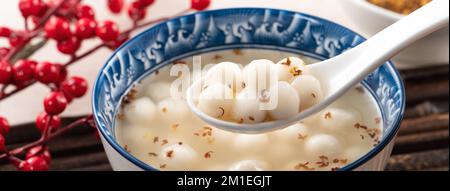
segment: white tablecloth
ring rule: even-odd
[[[328,19],[350,28],[358,32],[358,27],[353,25],[339,4],[340,0],[212,0],[212,4],[211,9],[216,9],[234,7],[267,7],[291,10],[307,13]],[[38,114],[43,111],[42,99],[50,92],[44,85],[37,84],[10,98],[0,102],[0,116],[4,116],[9,120],[12,125],[16,125],[33,121]],[[83,76],[89,80],[91,88],[96,76],[104,62],[112,52],[106,49],[102,49],[96,53],[84,59],[75,65],[69,68],[70,75],[78,75]],[[24,25],[17,5],[19,0],[2,1],[2,6],[0,6],[0,26],[10,26],[15,29],[21,29]],[[189,6],[189,0],[157,0],[155,5],[149,9],[149,19],[165,15],[171,15]],[[115,16],[109,14],[106,7],[106,0],[85,0],[84,2],[93,6],[97,10],[97,15],[99,19],[112,19],[116,21],[124,28],[129,25],[129,21],[125,15]],[[58,53],[53,42],[49,44],[32,57],[39,61],[65,62],[69,58]],[[89,94],[83,98],[72,103],[64,114],[64,116],[76,116],[91,113],[91,95]],[[88,42],[83,44],[83,49],[88,48],[97,42]],[[7,42],[0,39],[0,46],[4,46]]]

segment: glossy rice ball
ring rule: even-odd
[[[270,116],[274,119],[276,120],[280,120],[287,119],[296,115],[299,113],[300,103],[300,99],[297,94],[295,90],[289,83],[285,82],[281,81],[283,82],[278,82],[278,83],[277,87],[273,87],[270,91],[272,92],[271,95],[278,95],[274,97],[276,98],[270,97],[272,103],[275,104],[275,109],[271,110],[268,111]],[[277,93],[272,91],[276,91],[275,88],[277,88]]]
[[[306,125],[311,127],[315,127],[318,126],[320,120],[321,114],[320,112],[313,114],[302,120],[302,122]]]
[[[231,171],[264,171],[269,170],[269,166],[266,162],[255,160],[242,160],[244,161],[240,161],[233,164],[231,166],[229,169]]]
[[[237,64],[230,62],[223,62],[218,64],[217,64],[208,70],[204,79],[204,88],[218,83],[223,84],[229,87],[235,91],[239,91],[243,88],[242,73],[241,67]]]
[[[145,95],[148,96],[153,101],[155,102],[159,102],[167,98],[171,97],[170,88],[171,90],[171,84],[166,82],[155,82],[148,85]]]
[[[179,144],[172,144],[167,146],[162,149],[159,155],[161,162],[167,165],[167,168],[172,169],[187,169],[192,165],[196,163],[198,159],[198,153],[192,147],[185,143],[181,145]]]
[[[156,107],[155,105],[150,98],[144,97],[142,97],[125,106],[124,109],[124,115],[128,122],[136,124],[137,123],[147,123],[151,122],[155,118],[156,112]]]
[[[293,79],[302,75],[305,75],[310,73],[305,63],[302,59],[295,57],[289,57],[280,61],[276,64],[276,70],[278,74],[279,81],[285,81],[290,83]]]
[[[321,127],[336,132],[345,132],[349,130],[355,129],[355,124],[360,123],[361,123],[362,119],[362,114],[358,111],[354,109],[350,108],[342,109],[344,108],[340,108],[334,107],[336,108],[328,108],[321,112],[320,123]]]
[[[261,122],[265,120],[267,115],[267,111],[261,109],[262,104],[259,99],[255,92],[252,96],[252,94],[247,90],[246,89],[239,93],[234,101],[233,106],[232,113],[232,117],[236,122],[241,123],[252,124]]]
[[[158,103],[158,114],[162,121],[169,123],[178,123],[181,121],[188,119],[192,116],[189,107],[188,107],[186,102],[180,99],[166,98]]]
[[[271,136],[275,139],[280,142],[288,141],[289,142],[299,142],[299,143],[306,139],[309,135],[309,133],[308,129],[304,124],[298,123],[293,125],[277,131],[271,133]]]
[[[278,80],[276,74],[276,67],[274,63],[272,61],[262,59],[264,60],[255,60],[253,61],[244,68],[243,73],[243,80],[245,84],[244,86],[249,88],[253,91],[258,91],[270,89],[271,86],[277,83]]]
[[[233,91],[228,86],[221,84],[215,84],[208,87],[202,91],[198,99],[198,103],[197,107],[203,112],[208,115],[212,117],[221,119],[230,115],[232,108],[234,96],[233,98]]]
[[[322,89],[321,84],[314,76],[308,75],[301,75],[303,76],[296,77],[291,84],[291,85],[295,90],[300,98],[302,102],[300,109],[303,111],[309,108],[314,105],[318,104],[323,98],[323,93]]]
[[[264,149],[264,145],[266,145],[269,143],[269,139],[267,135],[265,134],[254,134],[256,135],[248,134],[237,134],[237,135],[234,140],[234,149],[242,153],[247,153],[258,152]]]
[[[318,134],[308,138],[305,143],[305,150],[308,155],[313,156],[318,156],[316,157],[322,156],[333,157],[337,156],[342,153],[343,149],[342,144],[335,136],[326,134]]]

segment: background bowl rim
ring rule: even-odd
[[[405,17],[405,15],[399,13],[373,4],[369,2],[366,0],[348,0],[346,1],[350,1],[360,7],[375,13],[389,18],[395,20],[399,20]]]
[[[338,27],[346,30],[354,35],[361,37],[365,42],[366,38],[350,29],[335,22],[323,18],[300,12],[280,9],[253,7],[240,7],[238,8],[232,8],[218,9],[198,12],[176,17],[157,24],[141,32],[115,50],[107,60],[100,70],[97,76],[93,87],[92,100],[92,108],[95,122],[102,138],[117,152],[126,160],[137,166],[139,168],[146,171],[159,171],[159,170],[144,162],[129,153],[118,143],[116,139],[109,136],[106,128],[99,124],[97,104],[99,89],[100,88],[99,84],[103,77],[103,72],[114,57],[126,47],[131,44],[138,42],[137,40],[144,36],[150,31],[160,27],[171,21],[193,16],[197,14],[212,13],[241,10],[239,11],[248,10],[248,11],[255,10],[266,10],[284,12],[292,14],[299,14],[306,17],[316,19],[322,22],[334,25]],[[405,87],[399,72],[391,61],[387,61],[384,65],[389,72],[393,74],[392,76],[396,84],[399,84],[399,91],[401,95],[401,107],[399,112],[399,116],[392,124],[392,128],[384,140],[382,140],[380,144],[373,148],[366,154],[358,159],[338,170],[341,171],[350,171],[362,166],[367,162],[374,158],[378,154],[385,149],[387,145],[391,144],[399,130],[401,122],[404,116],[406,105],[406,98]],[[355,0],[358,1],[362,0]]]

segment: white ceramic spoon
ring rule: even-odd
[[[196,98],[195,91],[201,83],[197,81],[187,90],[187,99],[188,105],[195,114],[207,123],[215,127],[225,130],[239,133],[254,134],[266,132],[284,128],[300,121],[324,109],[335,101],[353,87],[364,79],[368,75],[409,45],[435,31],[448,25],[449,13],[449,0],[433,0],[432,2],[399,21],[379,33],[356,47],[336,57],[317,63],[308,66],[315,77],[321,82],[324,93],[324,98],[322,102],[302,112],[295,116],[285,120],[279,120],[254,124],[241,124],[225,121],[208,116],[196,107]]]

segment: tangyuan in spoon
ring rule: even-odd
[[[242,69],[239,65],[228,62],[219,64],[210,69],[204,78],[193,83],[187,91],[187,99],[188,105],[194,113],[207,123],[215,127],[234,132],[252,134],[262,133],[284,128],[296,123],[326,108],[386,61],[408,46],[431,33],[448,25],[449,11],[449,0],[435,0],[427,5],[387,28],[358,46],[336,57],[311,65],[307,65],[299,58],[290,57],[276,63],[268,60],[255,60]]]

